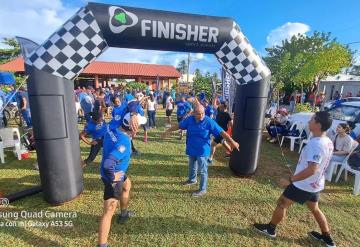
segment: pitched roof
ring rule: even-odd
[[[95,75],[118,76],[155,77],[180,78],[182,74],[176,70],[175,67],[168,65],[144,64],[136,63],[105,62],[99,61],[94,61],[80,74],[85,75]],[[0,70],[6,71],[17,72],[24,72],[24,60],[20,57],[7,63],[0,65]]]

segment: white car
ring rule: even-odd
[[[346,97],[348,98],[343,98],[341,99],[341,103],[350,102],[359,101],[360,103],[360,97]],[[336,106],[337,100],[331,100],[333,101],[329,101],[326,103],[324,105],[325,110],[330,109]]]
[[[328,131],[328,136],[333,136],[336,132],[336,128],[339,123],[347,123],[351,126],[355,126],[351,134],[354,138],[360,135],[360,102],[356,101],[351,102],[346,102],[342,103],[338,106],[327,110],[333,118],[333,122],[332,125]],[[308,123],[313,115],[315,113],[309,112],[300,112],[290,116],[289,120],[291,124],[298,122]],[[305,132],[309,133],[308,126]]]

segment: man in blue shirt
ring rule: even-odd
[[[214,112],[215,114],[214,108],[210,103],[209,105],[209,101],[205,100],[204,101],[205,115],[213,119],[215,119],[215,115]]]
[[[239,150],[239,144],[235,141],[212,119],[204,115],[206,114],[203,106],[198,103],[193,114],[193,115],[183,120],[177,125],[170,128],[162,134],[162,138],[166,137],[171,131],[175,131],[179,129],[187,130],[186,147],[186,153],[189,157],[189,176],[187,181],[182,184],[185,185],[192,185],[197,183],[197,170],[200,169],[200,189],[192,194],[195,197],[203,196],[206,192],[208,173],[208,164],[207,160],[210,155],[210,147],[211,135],[217,136],[221,135],[229,144],[233,148]]]
[[[94,104],[94,98],[92,94],[92,87],[88,87],[86,93],[84,91],[84,94],[80,94],[79,97],[81,107],[84,113],[84,115],[86,122],[87,122],[91,121],[91,117],[90,114],[93,110]]]
[[[84,141],[87,144],[91,146],[90,152],[88,158],[85,159],[82,165],[84,167],[94,161],[101,148],[103,144],[103,138],[105,134],[107,127],[106,123],[103,119],[101,114],[94,112],[90,114],[92,119],[88,122],[86,124],[83,131],[80,134],[80,139]],[[92,139],[92,141],[88,140],[85,136],[90,135]]]
[[[18,108],[20,109],[22,116],[25,121],[27,125],[27,127],[31,128],[32,127],[32,123],[30,109],[28,93],[26,92],[24,87],[20,87],[19,89],[18,96]]]
[[[130,124],[131,120],[130,113],[127,113],[124,117],[120,128],[114,129],[112,130],[108,128],[104,138],[103,157],[100,170],[101,177],[104,184],[104,210],[101,219],[99,229],[99,237],[98,242],[100,247],[108,247],[107,241],[111,225],[111,221],[117,207],[118,201],[120,201],[121,212],[117,220],[118,223],[123,224],[131,217],[135,215],[133,212],[128,210],[129,194],[131,187],[131,182],[126,173],[129,166],[131,154],[131,137],[136,134],[136,130],[133,131]],[[146,124],[146,118],[137,114],[132,116],[135,117],[137,125]]]
[[[177,108],[177,120],[179,124],[184,118],[185,118],[192,113],[192,108],[191,104],[187,101],[186,100],[184,96],[182,96],[180,101],[178,101],[176,102]],[[183,131],[181,129],[179,135],[179,140],[181,140],[183,135]]]

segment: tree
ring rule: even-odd
[[[178,64],[176,69],[182,74],[188,73],[187,72],[187,70],[188,66],[185,60],[181,60]]]
[[[266,50],[268,54],[264,59],[272,72],[272,79],[275,84],[274,86],[279,90],[284,87],[286,92],[291,93],[295,89],[299,89],[310,85],[305,85],[300,81],[294,80],[294,78],[299,72],[301,68],[306,62],[309,56],[322,50],[326,44],[336,41],[330,39],[330,33],[326,33],[314,32],[312,36],[300,35],[295,35],[288,40],[283,40],[281,45],[268,48]]]
[[[212,96],[213,94],[213,84],[212,82],[214,78],[213,77],[208,71],[205,75],[206,76],[202,76],[199,69],[196,69],[194,73],[195,77],[194,75],[193,89],[196,95],[202,92],[202,91],[205,92],[205,93],[208,98]]]
[[[7,62],[19,56],[20,54],[20,47],[18,43],[15,38],[3,38],[3,39],[2,43],[10,47],[11,48],[4,48],[0,49],[0,64],[6,63]]]
[[[312,84],[314,88],[318,88],[317,89],[316,95],[319,91],[319,87],[320,81],[324,79],[330,75],[334,75],[340,72],[342,68],[351,66],[352,52],[346,47],[336,42],[332,42],[324,47],[322,50],[316,53],[307,56],[306,62],[300,69],[298,73],[295,75],[294,80],[300,82],[307,84]]]

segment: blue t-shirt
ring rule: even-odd
[[[134,99],[134,96],[131,94],[126,93],[125,95],[125,99],[124,97],[125,101],[127,101],[128,102]]]
[[[133,101],[128,104],[126,101],[123,101],[120,107],[115,107],[112,114],[113,116],[112,120],[109,123],[109,128],[111,129],[115,129],[121,126],[124,116],[129,112],[136,112],[143,116],[144,116],[144,111],[138,101]]]
[[[80,92],[82,93],[79,93],[78,98],[79,98],[79,102],[81,102],[87,95],[88,97],[88,94],[84,92]]]
[[[205,110],[205,115],[209,117],[211,117],[213,115],[212,119],[214,116],[214,112],[215,112],[213,107],[210,105],[208,105]]]
[[[177,117],[182,117],[186,115],[192,108],[191,104],[189,102],[185,101],[186,102],[180,101],[178,101],[176,102],[177,106]]]
[[[120,126],[122,122],[123,117],[125,114],[127,106],[127,103],[125,102],[123,102],[120,106],[114,107],[112,111],[112,118],[110,122],[109,123],[110,129],[114,129]]]
[[[110,105],[112,100],[114,97],[114,95],[109,92],[107,92],[105,96],[105,104]]]
[[[85,94],[80,102],[81,108],[83,109],[84,113],[84,114],[88,114],[88,113],[92,112],[94,106],[93,104],[93,100],[92,96],[91,96],[87,94],[86,95]]]
[[[114,177],[113,174],[120,171],[126,173],[127,169],[128,169],[131,155],[131,141],[130,137],[118,129],[112,130],[108,130],[105,135],[103,145],[103,157],[100,168],[100,172],[101,176],[105,181],[109,182],[113,182]]]
[[[206,94],[203,92],[201,92],[199,96],[200,100],[200,101],[204,101],[206,98]]]
[[[90,121],[85,125],[84,130],[87,134],[90,134],[93,140],[95,140],[103,138],[106,132],[107,128],[106,122],[104,121],[100,124],[98,124],[93,121]]]
[[[224,130],[212,119],[206,116],[201,121],[197,122],[196,121],[194,116],[190,116],[182,120],[179,124],[179,129],[187,130],[186,141],[186,154],[190,156],[201,157],[206,157],[210,156],[210,148],[211,134],[215,136],[219,136]]]

